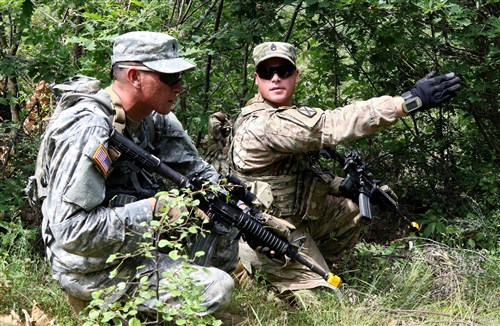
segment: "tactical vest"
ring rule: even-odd
[[[293,155],[274,164],[272,175],[251,175],[237,171],[234,166],[232,157],[233,145],[229,151],[229,160],[231,167],[231,173],[250,183],[257,182],[263,182],[269,185],[272,190],[273,202],[268,212],[273,215],[284,217],[298,216],[304,219],[313,220],[317,219],[324,214],[324,202],[327,194],[338,194],[338,183],[330,172],[322,169],[315,154]],[[260,114],[264,110],[272,108],[269,104],[262,100],[249,102],[242,110],[234,125],[233,130],[237,130],[246,120]],[[321,115],[317,113],[310,119],[294,107],[289,107],[287,113],[292,118],[296,118],[313,127]],[[306,107],[305,111],[311,112],[318,109]]]

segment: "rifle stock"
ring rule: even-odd
[[[234,198],[235,194],[231,190],[229,198],[219,193],[210,192],[202,196],[196,197],[201,202],[198,206],[209,218],[228,227],[236,227],[246,238],[256,240],[264,246],[268,247],[276,252],[304,265],[322,277],[329,283],[337,287],[341,284],[340,278],[332,273],[325,270],[309,261],[300,253],[299,249],[267,228],[262,223],[262,214],[254,209],[244,210],[238,206],[240,200],[245,202],[255,197],[249,192],[239,192],[240,196],[244,199]],[[109,139],[109,146],[130,157],[139,165],[149,171],[154,172],[163,177],[173,182],[181,189],[188,189],[192,191],[196,191],[201,189],[196,182],[190,182],[188,178],[172,169],[165,164],[158,158],[146,151],[118,132],[113,129]],[[243,183],[238,179],[227,178],[236,183]]]

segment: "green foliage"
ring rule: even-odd
[[[454,247],[489,250],[495,254],[499,248],[499,200],[500,114],[498,110],[499,58],[498,42],[500,9],[497,1],[401,1],[389,0],[225,1],[219,21],[217,15],[218,1],[196,3],[176,1],[102,1],[60,0],[52,1],[2,0],[0,6],[0,116],[3,121],[0,142],[1,150],[12,149],[2,175],[0,194],[1,228],[6,244],[26,237],[28,243],[33,239],[19,230],[36,220],[25,207],[23,190],[27,177],[33,173],[38,137],[20,134],[14,141],[12,130],[18,130],[18,126],[7,124],[4,120],[13,120],[11,109],[25,107],[38,80],[57,81],[78,73],[92,75],[107,83],[112,39],[125,31],[144,30],[167,32],[179,38],[182,52],[197,63],[198,69],[185,75],[186,89],[174,111],[197,142],[205,132],[209,114],[221,110],[236,118],[240,108],[256,91],[253,78],[252,48],[261,41],[275,40],[292,42],[299,51],[300,82],[296,92],[296,102],[324,108],[335,108],[357,100],[385,94],[400,94],[410,88],[415,81],[434,69],[440,73],[454,71],[462,78],[464,86],[458,97],[441,108],[408,118],[382,133],[345,145],[358,149],[369,164],[371,172],[395,190],[405,211],[423,225],[422,235]],[[390,293],[388,300],[410,307],[397,292],[412,295],[402,282],[404,278],[432,280],[433,269],[402,260],[372,259],[386,249],[374,247],[369,250],[359,249],[353,259],[358,260],[350,284],[363,293],[363,314],[351,306],[326,299],[325,310],[330,316],[317,319],[328,323],[387,324],[395,319],[394,315],[370,310],[373,305],[386,303],[377,292]],[[253,301],[261,303],[248,312],[260,324],[314,323],[315,314],[300,317],[297,313],[286,311],[287,315],[277,319],[281,307],[273,303],[270,312],[257,293],[244,298],[240,305]],[[4,277],[11,284],[23,277],[22,256],[10,255],[9,276],[18,267],[21,277]],[[496,308],[477,293],[489,296],[492,280],[477,286],[478,291],[468,291],[487,307]],[[419,284],[415,301],[422,303],[421,308],[434,307],[424,296],[426,284]],[[439,302],[438,310],[456,309],[468,315],[460,297],[452,307]],[[394,281],[394,288],[382,286],[384,278]],[[54,290],[48,301],[56,301],[57,286],[51,285]],[[23,225],[13,219],[22,210]],[[481,310],[473,299],[471,309]],[[4,302],[11,304],[13,296]]]
[[[26,185],[27,178],[34,173],[37,152],[39,141],[37,135],[31,135],[23,133],[18,126],[7,122],[0,124],[0,147],[4,148],[5,152],[0,155],[0,179],[2,183],[2,187],[0,191],[0,217],[9,218],[12,212],[15,212],[25,205],[24,189]]]
[[[30,311],[34,301],[40,303],[45,313],[51,316],[58,316],[58,323],[66,325],[76,325],[71,316],[71,311],[65,302],[65,298],[59,287],[51,278],[50,268],[38,251],[39,247],[39,228],[26,227],[18,216],[14,215],[10,222],[0,221],[0,315],[9,314],[12,309],[22,316],[21,308]]]
[[[206,309],[202,302],[204,288],[191,276],[198,270],[189,264],[189,253],[185,245],[185,240],[201,232],[200,226],[203,222],[195,214],[191,214],[185,207],[192,207],[197,202],[192,200],[190,196],[180,195],[177,190],[173,190],[169,193],[159,193],[160,200],[166,199],[165,206],[160,219],[151,221],[148,226],[148,230],[143,235],[144,241],[139,244],[139,248],[133,253],[115,253],[108,258],[108,262],[120,262],[117,268],[110,273],[110,279],[117,279],[117,284],[108,288],[92,292],[92,300],[83,315],[84,325],[110,325],[124,323],[130,325],[140,325],[144,323],[151,323],[172,322],[178,325],[216,325],[220,323],[210,316],[200,316]],[[144,266],[138,266],[136,277],[122,281],[116,278],[120,275],[118,271],[124,259],[132,257],[148,257],[154,260],[154,266],[162,266],[158,263],[160,253],[167,253],[172,260],[178,261],[178,265],[170,267],[166,270],[155,269],[152,274],[145,274],[142,270]],[[146,301],[154,303],[158,313],[154,316],[141,313],[141,307]],[[124,291],[135,294],[125,296],[118,300],[123,295]],[[178,215],[171,216],[173,210],[180,210]],[[165,293],[172,296],[165,302]]]

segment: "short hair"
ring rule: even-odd
[[[110,70],[110,79],[112,80],[116,80],[121,81],[121,77],[120,73],[124,70],[118,66],[121,65],[136,66],[140,66],[144,65],[140,62],[134,61],[123,61],[121,62],[115,62],[112,66]]]

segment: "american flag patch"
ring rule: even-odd
[[[111,165],[111,160],[109,155],[105,147],[104,147],[101,143],[95,152],[94,151],[93,158],[94,162],[97,164],[104,176],[107,176],[109,169]]]

